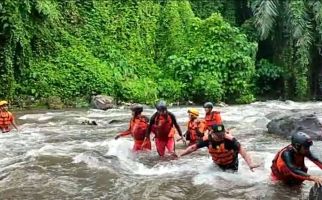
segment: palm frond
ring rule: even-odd
[[[317,1],[309,1],[308,4],[310,8],[311,9],[312,9],[314,15],[314,19],[317,21],[322,22],[322,2],[319,0],[315,0]]]
[[[297,40],[304,35],[307,30],[308,27],[309,29],[311,25],[304,1],[300,0],[298,1],[292,1],[288,3],[287,10],[287,19],[289,27],[289,32],[290,32],[293,39]]]
[[[311,19],[310,19],[307,8],[305,4],[304,0],[301,0],[297,1],[292,1],[288,4],[287,9],[287,20],[289,27],[289,32],[291,36],[295,41],[295,45],[298,47],[304,47],[309,49],[310,45],[311,45],[313,40],[312,25]]]
[[[316,31],[318,35],[320,43],[321,41],[322,43],[322,2],[319,0],[315,0],[317,1],[311,1],[308,3],[310,8],[311,9],[313,13],[316,26]]]
[[[256,28],[259,30],[261,39],[266,39],[271,31],[275,23],[275,17],[278,16],[277,1],[273,0],[255,0],[252,5],[252,9],[254,14],[254,20]]]

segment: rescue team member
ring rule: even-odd
[[[11,112],[8,111],[8,102],[6,101],[0,101],[0,130],[4,133],[10,132],[12,128],[10,127],[13,126],[17,131],[18,129],[18,128],[15,122],[14,117]]]
[[[205,111],[205,117],[204,119],[206,123],[206,127],[208,128],[209,132],[210,130],[213,125],[217,125],[222,124],[222,121],[221,116],[219,111],[212,111],[213,107],[214,107],[212,103],[210,102],[206,102],[203,107],[204,107]]]
[[[202,120],[198,120],[199,112],[197,109],[193,108],[190,109],[188,109],[189,119],[189,120],[187,124],[187,130],[185,134],[186,141],[187,140],[189,140],[189,146],[190,146],[197,143],[197,141],[202,140],[203,136],[206,129],[205,122]]]
[[[149,120],[146,116],[142,115],[143,110],[143,106],[141,105],[134,105],[130,108],[132,112],[132,116],[128,130],[118,134],[115,138],[116,140],[120,137],[130,135],[134,138],[134,142],[133,151],[147,150],[151,150],[151,144],[150,140],[147,140],[143,146],[143,144],[148,125]]]
[[[223,125],[213,125],[211,130],[206,139],[195,144],[189,147],[182,152],[178,157],[184,156],[193,152],[200,148],[208,147],[208,151],[212,158],[213,162],[219,166],[223,170],[230,170],[237,171],[239,162],[238,157],[238,152],[243,157],[252,172],[254,168],[261,166],[259,165],[253,164],[250,157],[246,151],[234,137],[226,133]]]
[[[271,177],[272,175],[272,180],[279,180],[287,184],[300,184],[306,180],[316,182],[320,187],[322,183],[322,177],[318,176],[314,176],[307,174],[308,169],[305,165],[304,160],[305,157],[312,161],[314,163],[322,170],[322,162],[311,153],[310,148],[313,144],[312,140],[306,133],[302,132],[297,132],[291,136],[291,144],[285,147],[278,152],[272,162],[271,170],[272,170]]]
[[[161,101],[156,104],[156,106],[157,112],[152,115],[145,137],[147,142],[149,140],[151,131],[155,134],[155,142],[157,151],[159,155],[159,156],[163,157],[165,154],[165,150],[167,147],[168,152],[173,155],[175,155],[175,142],[174,138],[175,134],[175,129],[177,130],[182,139],[184,144],[186,143],[185,139],[182,135],[181,129],[180,128],[173,113],[172,113],[167,110],[167,106],[165,102]]]

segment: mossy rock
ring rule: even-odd
[[[60,97],[54,96],[50,96],[52,97],[48,97],[47,102],[48,108],[51,109],[62,109],[64,107],[64,103],[62,101]]]

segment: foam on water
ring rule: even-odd
[[[50,180],[49,186],[57,189],[60,185],[64,187],[64,192],[73,194],[77,192],[79,182],[71,177],[60,175],[66,172],[68,174],[76,168],[86,168],[90,172],[103,169],[106,174],[112,173],[117,177],[125,177],[131,186],[137,184],[136,177],[147,177],[155,182],[171,177],[183,179],[196,188],[204,188],[203,184],[212,188],[224,187],[229,192],[235,185],[242,193],[252,189],[257,185],[270,183],[269,179],[271,162],[278,150],[290,142],[287,140],[262,134],[266,129],[266,125],[269,120],[265,116],[272,112],[295,109],[322,108],[322,103],[305,103],[270,101],[266,102],[258,102],[248,105],[239,105],[220,108],[214,108],[221,111],[224,121],[229,122],[227,126],[236,127],[232,133],[249,152],[256,163],[264,163],[252,173],[240,156],[239,172],[235,173],[223,172],[214,165],[210,157],[205,154],[206,148],[200,152],[185,156],[175,160],[168,159],[160,160],[155,149],[154,143],[151,152],[138,154],[131,152],[133,141],[130,137],[114,140],[115,135],[118,131],[128,129],[127,122],[123,123],[124,119],[130,119],[130,113],[128,109],[121,110],[115,109],[104,111],[99,110],[52,112],[40,114],[25,114],[19,118],[23,124],[19,124],[20,132],[14,130],[9,134],[0,134],[0,149],[2,153],[0,157],[0,171],[3,176],[9,174],[7,179],[0,179],[0,186],[5,186],[8,182],[15,186],[16,176],[20,177],[19,173],[30,174],[41,180]],[[184,131],[188,117],[187,112],[188,108],[168,108],[177,118]],[[47,166],[41,166],[38,161],[41,157],[41,164],[46,165],[45,159],[50,159],[54,162],[59,162],[54,171],[48,172]],[[316,175],[321,175],[321,170],[314,164],[307,159],[306,163],[309,168],[309,173]],[[97,192],[95,184],[95,177],[90,177],[92,183],[83,184],[81,188],[86,188],[93,193]],[[99,126],[84,126],[80,123],[85,120],[95,120]],[[150,116],[154,113],[156,109],[145,109],[145,113]],[[204,110],[201,106],[197,106],[200,116],[204,116]],[[39,173],[32,174],[34,165],[41,169]],[[321,147],[321,142],[315,142],[314,147]],[[111,119],[120,120],[112,124],[108,124]],[[37,179],[33,183],[32,187],[37,187]],[[61,160],[73,163],[59,163]],[[313,149],[319,152],[319,148]],[[67,164],[70,168],[64,168]]]

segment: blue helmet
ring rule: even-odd
[[[162,100],[158,102],[155,106],[155,108],[159,111],[166,111],[167,110],[167,106],[165,101]]]
[[[207,102],[202,106],[205,108],[211,108],[212,110],[213,106],[213,103],[211,102]]]
[[[302,146],[307,147],[305,148],[309,148],[312,144],[313,146],[313,144],[312,140],[310,136],[303,132],[297,132],[293,134],[291,138],[291,143],[294,148],[298,149]]]

